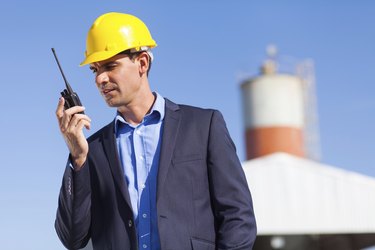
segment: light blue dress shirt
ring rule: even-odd
[[[159,165],[162,131],[165,109],[165,100],[160,94],[154,93],[156,99],[150,112],[146,115],[141,123],[137,125],[131,125],[118,113],[115,119],[115,130],[117,146],[120,159],[124,172],[124,177],[127,183],[128,189],[137,230],[139,249],[152,250],[160,250],[160,241],[158,233],[156,203],[157,174]]]

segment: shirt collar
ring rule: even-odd
[[[165,100],[159,93],[155,92],[153,92],[154,95],[156,99],[152,107],[152,108],[148,114],[147,113],[145,117],[142,122],[143,123],[144,122],[146,117],[148,117],[152,115],[158,115],[158,122],[160,122],[164,119],[165,111]],[[118,111],[117,111],[114,122],[115,122],[115,132],[117,135],[117,130],[119,123],[120,122],[124,124],[130,125],[122,116]]]

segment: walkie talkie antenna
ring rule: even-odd
[[[53,52],[54,56],[59,68],[65,83],[67,90],[69,94],[73,94],[73,91],[64,74],[61,66],[58,59],[54,48],[51,48],[52,52]]]

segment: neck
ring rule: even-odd
[[[137,103],[133,103],[124,107],[118,108],[118,110],[126,121],[132,125],[136,125],[142,122],[146,114],[148,114],[152,108],[156,99],[156,96],[150,91],[149,90],[146,94],[141,97],[137,98],[138,102]]]

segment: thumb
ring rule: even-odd
[[[60,97],[59,100],[56,111],[56,115],[58,119],[62,118],[64,109],[64,105],[65,101],[63,97]]]

